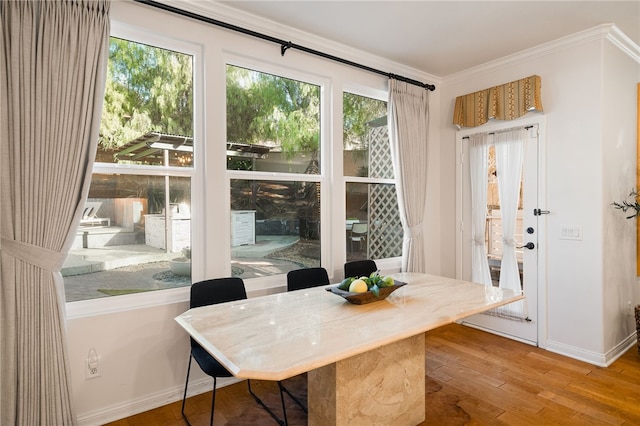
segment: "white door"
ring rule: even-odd
[[[521,178],[521,185],[515,231],[516,255],[522,288],[525,296],[525,301],[515,315],[509,308],[476,315],[464,319],[463,323],[534,345],[538,345],[538,332],[540,325],[538,320],[539,278],[544,276],[540,269],[544,267],[543,262],[539,262],[540,244],[542,232],[545,211],[540,209],[541,196],[543,188],[540,177],[541,144],[539,138],[541,121],[537,120],[529,124],[517,125],[528,129],[527,136],[524,145],[524,154]],[[472,256],[472,248],[474,241],[471,235],[471,207],[468,136],[477,133],[484,132],[488,133],[489,153],[487,180],[487,214],[485,234],[485,243],[493,289],[498,287],[503,246],[502,232],[502,215],[498,193],[497,172],[495,162],[495,149],[492,143],[492,132],[516,127],[512,122],[478,128],[458,132],[457,138],[459,159],[457,167],[458,214],[457,271],[458,278],[471,280]]]

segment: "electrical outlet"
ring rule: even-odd
[[[631,301],[628,301],[628,307],[627,312],[628,316],[632,316],[634,315],[634,311],[632,307]]]
[[[100,367],[100,359],[95,348],[90,348],[86,362],[85,368],[86,380],[96,378],[101,376]]]

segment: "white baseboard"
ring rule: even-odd
[[[115,405],[91,412],[78,414],[77,423],[80,426],[98,426],[166,405],[183,399],[184,386],[176,387],[152,394],[121,404]],[[188,397],[207,392],[212,390],[212,380],[209,376],[201,379],[190,381],[189,386]],[[218,389],[225,386],[238,382],[239,380],[232,377],[218,379]]]
[[[602,367],[606,367],[610,365],[622,355],[637,342],[635,330],[632,334],[606,353],[599,353],[586,350],[550,340],[547,339],[546,350]]]

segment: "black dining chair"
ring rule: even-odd
[[[190,299],[190,308],[205,306],[239,300],[248,298],[242,278],[230,277],[224,278],[211,279],[195,283],[191,286]],[[231,373],[223,366],[199,344],[192,338],[190,338],[191,348],[184,394],[182,404],[182,415],[188,426],[190,423],[184,411],[192,359],[196,360],[202,371],[213,378],[213,390],[210,420],[210,425],[213,425],[217,377],[232,377]],[[249,379],[247,382],[249,391],[256,401],[260,405],[281,425],[287,425],[287,419],[282,386],[278,381],[285,421],[278,418],[268,406],[252,391]]]
[[[325,268],[321,267],[314,267],[312,268],[306,268],[289,271],[287,274],[287,290],[291,291],[308,288],[330,284],[328,274]]]
[[[344,264],[344,277],[354,277],[369,276],[373,272],[378,270],[375,261],[369,259],[365,260],[361,260],[348,262]]]

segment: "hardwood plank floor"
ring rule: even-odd
[[[425,345],[427,374],[425,398],[427,417],[423,425],[640,425],[640,356],[635,346],[608,368],[602,368],[468,327],[453,324],[427,332]],[[248,393],[245,382],[218,389],[216,397],[215,425],[276,424],[263,410],[252,410],[252,416],[247,416],[247,407],[255,407],[256,403]],[[108,426],[156,425],[186,425],[180,414],[181,405],[181,401],[111,423]],[[187,402],[188,415],[192,425],[209,425],[211,392],[190,398]],[[260,395],[271,394],[274,410],[279,414],[276,383],[252,381],[252,387]],[[305,424],[305,414],[288,399],[287,411],[291,425]]]

